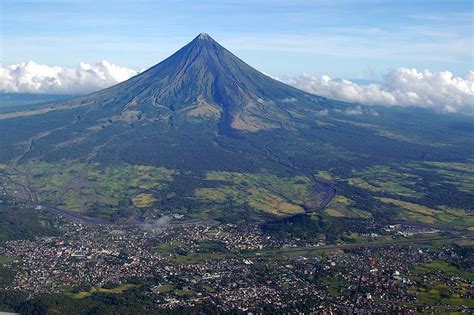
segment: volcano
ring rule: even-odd
[[[248,65],[216,42],[207,34],[203,33],[167,59],[133,78],[125,82],[99,93],[91,95],[83,101],[87,102],[91,99],[100,103],[113,99],[115,106],[121,107],[125,110],[133,110],[146,113],[158,110],[162,114],[180,113],[188,117],[204,117],[216,120],[222,133],[230,133],[234,130],[244,130],[252,132],[281,127],[284,120],[291,118],[290,110],[315,110],[322,99],[284,84],[265,75]]]
[[[200,118],[212,120],[218,125],[221,134],[231,134],[236,130],[252,132],[286,127],[284,123],[293,117],[292,111],[308,114],[323,109],[324,98],[309,94],[278,81],[254,69],[220,45],[207,34],[202,33],[189,43],[167,59],[130,79],[107,89],[64,103],[53,106],[49,110],[87,106],[92,108],[92,112],[113,106],[112,110],[108,112],[112,120],[120,119],[126,121],[133,121],[139,118],[154,119],[174,119],[181,117],[196,121]]]
[[[336,203],[337,215],[358,216],[350,211],[353,206],[370,212],[374,203],[372,193],[379,193],[379,197],[385,197],[384,189],[378,187],[385,177],[371,185],[366,183],[374,173],[394,166],[434,159],[464,161],[473,155],[472,121],[464,117],[435,115],[426,111],[363,106],[329,99],[304,92],[273,79],[248,65],[216,42],[208,34],[200,34],[169,58],[128,80],[101,91],[70,100],[36,107],[26,111],[0,114],[0,134],[4,135],[0,149],[0,164],[18,192],[35,203],[44,201],[55,206],[109,219],[123,219],[132,216],[154,216],[177,211],[196,218],[219,218],[231,223],[251,220],[253,214],[268,216],[320,211],[331,201],[335,191],[333,185],[349,198],[355,193],[358,199]],[[461,194],[454,194],[453,200],[465,200]],[[434,190],[425,185],[422,195]],[[413,191],[412,185],[400,191]]]
[[[132,101],[136,108],[144,108],[150,105],[168,112],[183,112],[183,115],[209,117],[218,121],[222,132],[227,132],[233,129],[253,131],[280,127],[282,117],[289,118],[288,110],[312,106],[317,102],[317,98],[273,79],[252,68],[220,45],[207,34],[202,33],[187,45],[167,59],[132,79],[111,89],[110,92],[121,95],[135,95],[133,100],[125,99],[124,101]]]

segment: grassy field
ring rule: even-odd
[[[4,165],[6,173],[15,181],[23,185],[35,187],[40,200],[68,210],[81,212],[107,219],[128,217],[137,212],[176,209],[176,205],[187,205],[175,210],[201,219],[229,217],[239,223],[245,215],[271,214],[277,216],[291,216],[316,208],[318,195],[313,189],[313,181],[307,176],[284,177],[266,173],[224,172],[210,171],[199,175],[166,168],[122,163],[105,165],[96,163],[88,164],[70,161],[51,163],[34,161],[17,166],[19,172]],[[315,171],[316,177],[334,182],[339,193],[324,211],[327,216],[341,218],[377,219],[376,214],[383,216],[386,210],[399,211],[396,217],[401,220],[465,228],[474,230],[474,220],[469,207],[474,199],[474,162],[415,162],[400,164],[381,165],[349,170],[346,176],[325,171]],[[361,200],[360,195],[367,195]]]
[[[332,175],[327,171],[318,171],[316,175],[316,176],[328,181],[333,181],[334,179]]]
[[[163,243],[157,244],[154,248],[154,252],[155,252],[176,263],[183,264],[193,264],[208,260],[218,260],[230,255],[220,242],[207,240],[209,241],[201,241],[197,243],[199,252],[191,252],[189,246],[179,241],[173,241],[169,243]]]
[[[474,161],[468,163],[457,163],[435,162],[425,162],[424,165],[436,168],[437,174],[444,178],[443,183],[451,184],[457,187],[460,191],[472,194],[474,191]]]
[[[360,170],[352,170],[352,177],[344,179],[348,184],[363,189],[379,193],[384,193],[406,197],[415,198],[420,198],[427,195],[430,190],[437,190],[445,184],[452,185],[462,192],[472,194],[474,191],[474,162],[468,161],[464,163],[432,162],[422,162],[401,164],[383,165],[378,165]],[[429,176],[429,182],[424,178]]]
[[[431,174],[436,176],[436,180],[432,181],[430,184],[431,187],[437,187],[445,185],[452,185],[459,191],[464,193],[473,194],[474,190],[474,160],[468,160],[463,163],[457,162],[430,162],[430,161],[414,163],[409,163],[402,166],[411,172],[421,172]]]
[[[354,202],[350,199],[344,196],[340,195],[336,195],[336,196],[325,209],[325,213],[330,216],[335,217],[359,218],[368,218],[372,217],[370,213],[353,207]]]
[[[133,207],[138,208],[148,208],[152,206],[157,200],[158,199],[154,198],[153,194],[147,193],[139,193],[138,195],[132,196],[132,203]]]
[[[306,177],[300,176],[289,178],[283,178],[272,175],[231,172],[209,172],[206,177],[207,182],[214,187],[204,187],[196,190],[195,195],[199,200],[218,204],[229,203],[236,205],[241,205],[246,204],[255,210],[273,214],[279,216],[296,214],[305,212],[304,206],[310,205],[313,197],[311,189],[312,185],[311,180]]]
[[[88,291],[84,291],[73,294],[72,297],[78,299],[86,298],[87,297],[97,293],[112,294],[120,294],[136,286],[132,284],[122,284],[118,286],[110,289],[93,287]]]
[[[381,192],[400,196],[417,198],[422,197],[425,193],[420,189],[421,178],[417,175],[401,171],[397,168],[383,165],[377,165],[361,171],[353,170],[353,177],[346,179],[348,184],[354,186],[373,192]]]
[[[434,261],[428,263],[416,266],[414,272],[419,275],[433,273],[440,273],[448,277],[460,277],[469,280],[474,280],[474,273],[468,272],[445,261],[438,260]]]
[[[40,199],[63,208],[74,211],[86,212],[92,208],[99,209],[99,216],[108,217],[121,206],[139,209],[152,207],[159,199],[160,192],[165,191],[178,173],[177,171],[165,168],[140,165],[120,164],[102,165],[97,163],[89,164],[69,162],[48,163],[42,162],[33,162],[27,164],[23,164],[18,167],[29,178],[23,179],[23,183],[29,181],[37,190]]]
[[[397,206],[403,210],[398,216],[400,219],[429,224],[436,224],[456,227],[457,226],[469,229],[474,225],[474,214],[465,211],[461,209],[454,209],[446,207],[431,208],[414,203],[388,198],[376,198],[381,201],[381,202]]]
[[[332,178],[343,195],[352,196],[353,200],[345,200],[341,197],[336,197],[329,205],[324,212],[330,216],[341,217],[364,217],[364,213],[353,213],[355,208],[359,207],[374,214],[374,218],[378,215],[383,217],[387,213],[393,213],[393,217],[399,220],[432,224],[453,228],[474,230],[474,216],[472,204],[474,197],[474,161],[469,160],[464,162],[411,162],[400,164],[377,165],[360,169],[352,169],[350,176],[333,175],[327,172],[319,172],[317,175],[323,178]],[[360,190],[362,195],[366,195],[365,200],[361,200],[354,189]],[[369,199],[376,198],[381,203],[373,204]]]
[[[7,264],[16,260],[17,260],[17,258],[3,255],[0,255],[0,266],[4,264]]]
[[[166,284],[162,284],[164,285],[158,285],[158,286],[154,288],[154,290],[160,293],[166,293],[174,291],[175,288],[174,285]]]
[[[19,173],[12,170],[10,176],[18,183],[35,187],[40,200],[68,210],[81,212],[109,219],[119,209],[141,210],[155,207],[163,200],[175,195],[175,191],[170,191],[170,186],[180,173],[178,170],[141,165],[121,164],[104,165],[97,163],[88,164],[68,161],[54,163],[32,162],[18,166]],[[203,185],[194,191],[193,195],[184,197],[193,199],[200,204],[199,209],[192,210],[202,216],[215,216],[220,214],[220,207],[250,207],[256,211],[281,216],[303,213],[306,207],[311,207],[315,202],[315,195],[312,190],[313,184],[309,177],[299,176],[286,178],[268,174],[228,172],[207,172],[202,180]]]

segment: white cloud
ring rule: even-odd
[[[450,71],[435,72],[405,68],[398,68],[386,74],[381,83],[365,84],[360,84],[347,80],[338,80],[326,75],[316,76],[305,73],[293,78],[282,80],[284,82],[311,93],[335,99],[371,105],[406,106],[418,106],[451,113],[456,112],[474,114],[474,70],[470,71],[466,77],[456,77]],[[8,66],[0,65],[0,92],[19,93],[83,94],[99,90],[123,81],[135,75],[139,72],[103,60],[93,64],[81,63],[73,68],[68,68],[38,64],[32,61]],[[356,106],[343,114],[352,115],[368,114],[377,115],[375,111],[365,111]],[[286,99],[285,102],[291,102],[293,99]]]
[[[0,65],[0,91],[10,93],[40,93],[63,94],[76,94],[93,92],[110,86],[125,80],[137,74],[137,71],[115,65],[107,61],[103,60],[93,64],[81,63],[74,68],[68,68],[38,64],[32,61],[8,66]]]
[[[364,85],[347,80],[336,80],[326,75],[316,76],[305,74],[283,81],[305,91],[330,98],[371,105],[406,106],[417,106],[447,112],[474,113],[474,71],[470,71],[466,77],[456,77],[450,71],[432,72],[428,70],[420,71],[416,69],[398,68],[387,73],[383,78],[384,82]]]
[[[335,109],[335,111],[343,114],[351,116],[358,115],[366,115],[379,116],[378,112],[377,112],[372,109],[367,109],[363,108],[360,106],[354,106],[356,107],[348,108],[343,110],[337,109]]]

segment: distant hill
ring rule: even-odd
[[[0,113],[4,113],[28,109],[37,108],[51,103],[65,100],[73,98],[79,95],[69,95],[47,94],[41,94],[19,93],[0,93]]]

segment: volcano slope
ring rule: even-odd
[[[11,193],[35,203],[51,205],[58,209],[114,222],[137,222],[168,213],[183,213],[187,218],[212,219],[236,223],[285,217],[312,212],[311,219],[322,222],[371,221],[412,221],[458,228],[473,227],[474,183],[474,164],[473,118],[460,115],[442,115],[423,110],[370,107],[331,100],[301,91],[268,77],[248,65],[221,46],[206,34],[201,34],[191,42],[162,62],[126,81],[99,92],[27,111],[0,114],[1,149],[0,158],[2,173]]]

